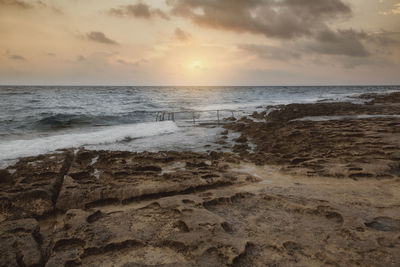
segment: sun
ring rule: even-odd
[[[193,61],[190,65],[190,68],[194,69],[198,69],[201,68],[201,62],[198,60]]]

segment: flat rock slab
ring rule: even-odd
[[[0,256],[1,263],[10,266],[71,266],[79,264],[86,266],[104,266],[130,264],[169,265],[191,266],[200,261],[219,265],[219,263],[229,264],[245,250],[247,240],[232,237],[227,231],[226,222],[218,216],[207,211],[202,205],[201,198],[195,197],[192,193],[253,181],[249,176],[230,171],[229,162],[238,162],[237,157],[232,154],[217,153],[203,154],[184,152],[137,153],[94,151],[79,150],[74,152],[70,151],[22,159],[14,166],[9,167],[0,173],[1,189]],[[139,203],[140,207],[130,207]]]
[[[143,206],[126,208],[119,206],[107,210],[87,210],[73,209],[68,211],[56,226],[58,230],[54,233],[49,259],[46,266],[63,266],[67,264],[73,264],[87,266],[109,266],[166,265],[183,266],[210,265],[217,266],[231,264],[245,251],[247,243],[246,239],[235,237],[228,231],[227,222],[219,216],[209,211],[202,206],[202,199],[193,195],[162,198]]]
[[[40,266],[44,263],[40,249],[40,229],[38,223],[34,218],[27,219],[13,220],[0,223],[0,266]]]
[[[54,209],[54,204],[62,183],[62,179],[66,172],[72,158],[72,151],[68,151],[50,155],[44,155],[33,157],[20,159],[18,163],[4,170],[0,170],[0,221],[11,219],[16,219],[28,217],[36,217],[45,215],[51,213]]]
[[[378,180],[358,181],[317,177],[295,177],[241,162],[237,165],[238,157],[228,153],[216,153],[204,154],[181,152],[137,153],[92,151],[80,150],[75,153],[56,156],[50,155],[21,160],[28,166],[43,161],[43,169],[53,167],[65,174],[52,192],[59,197],[49,207],[53,208],[49,214],[24,218],[3,217],[0,227],[0,263],[6,266],[291,266],[321,266],[325,265],[348,266],[398,266],[400,261],[398,250],[400,246],[399,217],[399,186],[396,180]],[[16,177],[22,177],[23,169],[22,165],[7,168],[8,175],[20,173]],[[6,190],[10,191],[13,187],[13,181],[8,177]],[[259,182],[266,178],[270,183]],[[43,182],[43,187],[48,188],[48,183]],[[64,161],[64,167],[56,167]],[[29,186],[22,188],[29,192]]]
[[[110,204],[125,203],[139,200],[156,198],[179,194],[186,194],[201,190],[234,184],[237,178],[226,171],[227,166],[223,159],[204,154],[167,152],[153,153],[103,152],[97,152],[82,150],[77,153],[69,171],[64,180],[63,185],[56,204],[58,210],[66,211],[70,209],[96,207]]]
[[[360,201],[365,205],[342,205],[340,198],[327,200],[318,198],[304,187],[299,194],[294,191],[283,193],[288,188],[280,188],[281,194],[260,193],[254,194],[239,192],[235,194],[232,190],[218,190],[199,194],[203,199],[203,206],[210,212],[219,216],[230,228],[231,235],[249,241],[245,251],[241,256],[235,259],[234,266],[376,266],[397,266],[400,262],[400,255],[398,251],[400,247],[399,220],[397,219],[399,207],[391,208],[386,211],[388,216],[370,219],[371,214],[378,214],[383,211],[373,206],[367,206],[368,201],[364,202]],[[347,201],[354,202],[354,198],[350,197]]]
[[[187,195],[179,195],[123,205],[112,205],[85,210],[77,209],[70,210],[56,220],[53,227],[52,242],[48,250],[47,266],[73,265],[94,266],[293,266],[323,266],[327,265],[342,266],[397,266],[400,261],[400,255],[396,253],[400,245],[400,238],[398,230],[398,221],[392,217],[399,210],[387,211],[388,216],[371,218],[371,213],[376,214],[380,213],[379,209],[371,206],[352,206],[316,198],[306,191],[297,196],[265,193],[269,189],[259,190],[257,184],[249,184],[243,187],[218,188]]]

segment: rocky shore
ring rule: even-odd
[[[252,118],[244,118],[226,128],[243,133],[241,139],[250,141],[256,145],[256,149],[250,153],[247,145],[235,148],[244,157],[259,165],[271,164],[281,166],[281,169],[292,174],[311,176],[360,179],[367,178],[387,179],[400,177],[400,93],[394,93],[388,96],[380,96],[364,104],[339,103],[297,104],[287,105],[278,110],[274,110],[267,115],[266,112],[253,114]]]
[[[288,266],[400,266],[400,115],[400,93],[388,95],[363,95],[362,99],[372,99],[363,104],[340,103],[294,104],[280,107],[272,111],[268,109],[225,126],[220,142],[225,142],[227,134],[234,132],[242,135],[227,145],[233,152],[213,152],[207,153],[181,152],[135,153],[71,149],[52,154],[20,159],[15,165],[0,171],[0,266]]]

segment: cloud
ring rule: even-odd
[[[260,58],[278,60],[286,60],[284,61],[295,59],[300,59],[302,56],[301,52],[294,48],[290,46],[291,47],[276,46],[266,45],[244,44],[239,44],[238,48],[251,54],[253,54]]]
[[[96,42],[110,45],[114,45],[118,44],[117,42],[107,37],[103,32],[93,31],[89,33],[86,36],[87,39]]]
[[[290,39],[305,36],[312,36],[317,32],[328,28],[328,22],[338,17],[349,16],[352,14],[351,8],[341,0],[237,0],[229,1],[209,0],[205,1],[195,0],[166,0],[168,5],[172,8],[171,13],[185,18],[200,26],[215,29],[247,33],[260,34],[270,37],[285,39]]]
[[[38,9],[36,8],[48,9],[55,13],[59,15],[63,14],[62,10],[52,5],[49,5],[44,2],[40,0],[35,1],[34,3],[30,3],[20,0],[0,0],[0,8],[10,7],[22,9]]]
[[[336,30],[338,31],[326,30],[321,32],[316,36],[315,40],[309,42],[306,46],[311,51],[322,54],[331,55],[342,55],[350,57],[367,57],[372,55],[371,52],[373,50],[377,53],[381,54],[390,53],[391,49],[398,46],[399,42],[391,37],[388,32],[369,33],[362,31],[356,31],[352,29],[348,29],[346,30]]]
[[[40,0],[37,1],[37,6],[43,8],[51,10],[53,12],[58,15],[62,15],[64,14],[62,10],[59,8],[52,5],[49,5],[44,2]]]
[[[24,2],[25,1],[15,0],[0,0],[0,7],[5,6],[15,7],[23,9],[29,9],[35,7],[32,4]]]
[[[396,5],[395,3],[392,9],[388,11],[380,12],[380,14],[385,15],[400,15],[400,3],[397,3]]]
[[[174,35],[175,39],[181,42],[189,42],[191,39],[192,38],[190,33],[188,33],[179,28],[175,28],[177,29],[175,30]]]
[[[365,59],[371,57],[381,57],[384,55],[390,55],[392,48],[398,47],[399,42],[389,36],[397,34],[388,32],[367,33],[363,31],[356,31],[352,29],[340,30],[335,31],[327,29],[320,32],[313,38],[304,39],[289,41],[282,41],[280,45],[275,46],[267,45],[243,44],[236,45],[240,50],[245,51],[260,58],[284,61],[301,59],[308,56],[341,56],[343,61],[350,62],[357,62],[357,66],[372,61]]]
[[[84,56],[80,55],[77,56],[77,61],[80,62],[87,60],[86,59]]]
[[[8,57],[14,60],[20,61],[24,61],[26,60],[25,57],[24,57],[20,55],[12,54],[14,55],[11,55]]]
[[[311,43],[307,45],[307,48],[314,52],[322,54],[331,55],[343,55],[353,57],[366,57],[370,55],[366,48],[362,42],[362,40],[366,40],[369,36],[364,32],[359,32],[352,30],[339,30],[335,32],[330,30],[326,30],[321,32],[316,36],[316,40]]]
[[[117,58],[117,62],[123,65],[138,67],[143,64],[144,64],[149,62],[145,59],[141,59],[133,61],[131,60],[127,60],[119,58],[118,60]]]
[[[371,42],[383,47],[393,46],[397,46],[399,45],[399,41],[397,37],[397,40],[396,37],[400,35],[400,32],[391,32],[382,30],[379,32],[368,33],[367,37],[366,39]]]
[[[113,8],[108,11],[108,13],[115,16],[124,17],[130,17],[142,19],[151,19],[155,17],[158,17],[167,20],[169,19],[168,15],[159,9],[157,9],[153,8],[148,5],[141,2],[137,2],[136,4],[130,5],[121,6],[118,8]]]

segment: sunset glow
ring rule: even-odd
[[[195,61],[190,64],[190,68],[193,69],[200,69],[201,67],[201,62],[197,60]]]
[[[198,1],[179,0],[119,1],[15,0],[1,0],[0,5],[0,84],[102,84],[211,85],[248,84],[260,85],[271,84],[393,84],[400,82],[400,16],[398,12],[399,0],[335,0],[318,2],[314,8],[311,4],[296,6],[290,1],[235,1],[235,6],[229,1]],[[192,75],[194,71],[198,72],[197,78]]]

